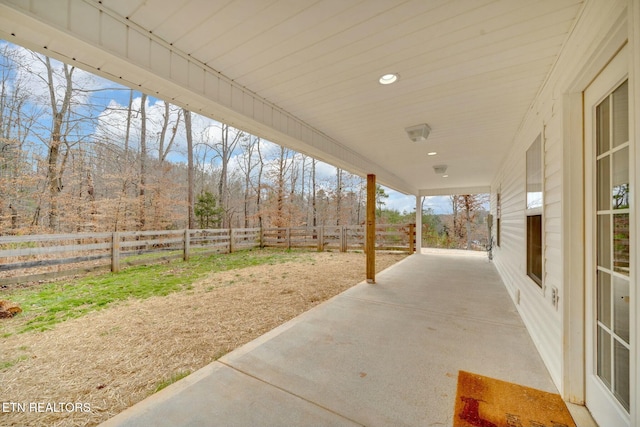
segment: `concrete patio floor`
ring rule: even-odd
[[[101,426],[356,426],[452,426],[458,370],[463,370],[556,393],[556,389],[496,271],[484,253],[423,250],[422,254],[411,256],[377,275],[377,284],[362,283],[273,330],[107,421]],[[593,425],[584,407],[571,407],[577,425]]]

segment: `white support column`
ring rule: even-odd
[[[422,243],[422,198],[420,195],[416,195],[416,226],[415,230],[416,238],[416,253],[419,254],[421,253]]]

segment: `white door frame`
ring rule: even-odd
[[[595,106],[601,103],[615,89],[623,82],[629,78],[629,47],[625,46],[609,63],[585,91],[584,107],[585,135],[585,282],[586,291],[585,296],[585,395],[587,405],[594,416],[602,425],[621,426],[630,426],[630,416],[595,373],[596,358],[595,321],[597,311],[595,294],[596,238],[596,210],[595,191],[596,187],[595,170]],[[632,192],[636,192],[633,156],[634,145],[630,138],[629,151],[629,159],[630,167],[629,176]],[[635,213],[634,205],[630,202],[630,235],[632,239],[635,235],[635,227],[631,219]],[[632,262],[629,278],[632,285],[636,282],[636,269]],[[630,261],[635,256],[635,242],[631,241]],[[632,345],[636,341],[634,337],[635,328],[630,324]],[[630,366],[633,366],[635,350],[631,349]],[[634,311],[630,306],[630,313]]]
[[[602,41],[592,52],[591,56],[578,66],[578,71],[562,98],[563,130],[563,154],[562,233],[563,285],[563,297],[560,301],[563,321],[562,375],[561,394],[566,401],[580,405],[585,405],[585,245],[584,124],[583,92],[629,39],[627,13],[617,20],[615,25],[602,37]]]
[[[622,46],[628,41],[630,53],[629,76],[630,138],[636,148],[631,157],[636,173],[640,176],[640,53],[640,1],[628,0],[626,10],[592,50],[590,56],[577,66],[572,82],[567,86],[562,97],[563,148],[562,245],[563,271],[563,297],[560,302],[563,322],[561,394],[566,401],[585,405],[585,279],[584,275],[585,267],[584,190],[583,92]],[[631,405],[630,424],[640,426],[640,366],[631,366]],[[631,292],[632,304],[631,327],[635,332],[635,338],[632,343],[632,355],[640,358],[640,290],[638,284]],[[632,202],[635,206],[635,216],[630,219],[634,230],[640,230],[640,219],[636,210],[640,207],[640,186],[636,184],[637,188],[633,191]],[[640,265],[640,250],[635,250],[632,260],[637,269]],[[635,232],[635,249],[640,248],[640,233]]]

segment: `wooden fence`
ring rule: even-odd
[[[178,258],[186,260],[193,254],[227,253],[257,247],[308,248],[320,251],[329,250],[364,250],[364,226],[326,226],[318,227],[216,229],[63,234],[16,236],[0,236],[0,285],[4,285],[48,279],[53,277],[76,274],[110,266],[112,272],[118,272],[123,265],[138,265]],[[381,226],[376,231],[376,250],[400,250],[413,252],[415,247],[415,230],[413,224],[398,226]]]

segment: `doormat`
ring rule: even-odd
[[[455,427],[575,427],[575,424],[563,400],[559,395],[463,371],[459,371],[454,417],[453,423]]]

